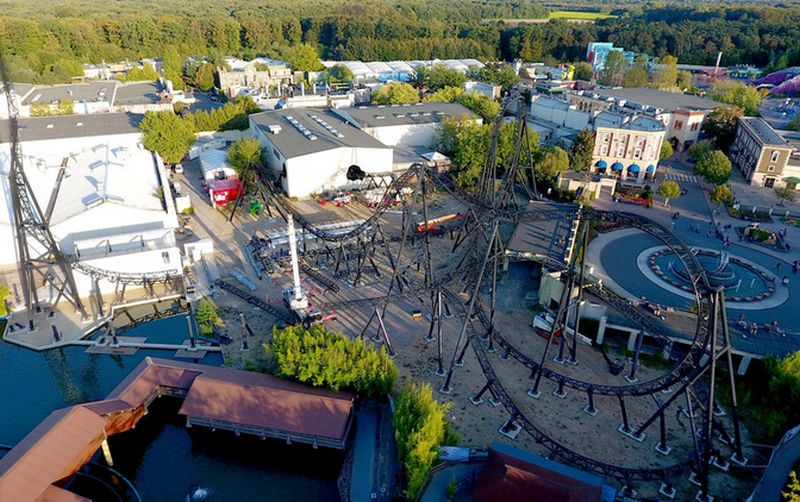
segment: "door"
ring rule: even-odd
[[[767,177],[769,178],[765,178],[764,182],[764,186],[770,188],[772,188],[773,187],[775,182],[775,178],[771,178]]]

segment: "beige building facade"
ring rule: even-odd
[[[763,119],[755,117],[740,117],[738,123],[734,141],[730,149],[730,153],[733,165],[740,170],[749,184],[768,187],[784,186],[790,183],[789,179],[800,176],[800,169],[789,161],[794,148]]]
[[[662,143],[665,137],[665,130],[654,120],[640,117],[620,127],[611,127],[601,126],[596,128],[595,142],[592,159],[592,171],[601,174],[616,176],[620,181],[641,184],[653,179],[658,167],[659,157]]]
[[[257,58],[251,61],[246,61],[230,57],[225,60],[227,68],[217,68],[217,86],[229,96],[236,96],[241,89],[269,91],[271,86],[276,89],[287,86],[292,85],[294,81],[290,66],[285,62],[263,57]]]

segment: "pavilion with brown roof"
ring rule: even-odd
[[[353,394],[313,388],[267,375],[231,369],[147,357],[103,400],[55,410],[0,460],[0,501],[71,502],[87,500],[60,487],[86,464],[101,446],[109,460],[107,437],[131,429],[145,414],[150,403],[159,396],[165,395],[185,398],[180,413],[187,416],[187,426],[202,425],[244,433],[341,449],[345,448],[352,423]]]

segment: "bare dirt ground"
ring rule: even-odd
[[[611,464],[635,467],[661,467],[686,462],[693,448],[688,418],[678,413],[674,404],[666,415],[667,444],[674,449],[667,457],[653,450],[659,438],[658,420],[648,429],[642,443],[616,432],[622,421],[617,397],[595,396],[596,417],[581,411],[587,403],[586,395],[570,389],[562,400],[553,395],[554,384],[543,379],[540,386],[541,397],[535,400],[526,394],[532,383],[529,370],[513,359],[502,360],[498,351],[489,356],[489,360],[502,384],[517,405],[536,427],[572,450]],[[450,403],[449,419],[460,436],[462,445],[483,448],[496,440],[542,455],[549,453],[523,430],[513,441],[497,432],[510,413],[502,407],[488,404],[488,392],[480,406],[472,405],[467,397],[479,391],[486,381],[471,347],[466,352],[464,366],[454,368],[451,394],[437,393],[440,400]],[[387,305],[384,321],[397,355],[395,360],[400,371],[400,385],[411,379],[428,382],[436,392],[444,380],[436,374],[437,341],[427,342],[431,304],[428,294],[398,300]],[[241,367],[264,367],[268,360],[262,345],[270,340],[274,318],[229,294],[216,293],[223,320],[221,331],[234,340],[224,348],[226,364]],[[338,319],[328,323],[328,328],[354,337],[361,334],[375,307],[371,305],[327,308],[344,300],[378,297],[387,292],[391,272],[386,261],[379,261],[379,277],[369,270],[358,287],[339,277],[340,292],[324,293],[321,287],[308,279],[305,283],[313,300],[326,315],[335,309]],[[503,335],[520,350],[538,361],[546,341],[535,334],[530,326],[537,283],[530,278],[521,280],[502,273],[499,289],[496,324]],[[281,226],[280,221],[248,220],[244,218],[238,230],[230,232],[220,257],[220,275],[225,276],[224,267],[239,266],[258,284],[257,294],[274,302],[281,308],[280,291],[292,279],[288,273],[258,281],[252,269],[242,258],[242,247],[254,233]],[[621,375],[613,376],[599,351],[584,345],[578,345],[578,365],[560,365],[551,361],[559,349],[552,346],[545,365],[575,378],[598,383],[627,385]],[[753,469],[743,469],[733,464],[728,474],[713,468],[711,493],[719,500],[738,500],[745,497],[754,484]],[[343,208],[322,207],[314,201],[297,202],[297,208],[318,224],[369,217],[371,209],[356,204]],[[446,237],[432,239],[433,267],[435,274],[441,274],[459,260],[460,255],[451,253],[452,241]],[[443,322],[444,368],[448,369],[463,324],[458,315]],[[652,396],[625,398],[631,426],[638,427],[655,408]],[[406,248],[407,275],[412,284],[423,280],[423,270],[417,271],[413,262],[424,249],[418,241]],[[679,500],[692,499],[698,490],[685,475],[675,481]],[[399,234],[399,214],[390,211],[380,221],[388,235]],[[658,498],[658,483],[633,483],[641,498]],[[638,373],[639,380],[652,379],[667,370],[641,363]],[[443,198],[431,204],[431,217],[453,210],[457,205]],[[254,334],[244,347],[239,313],[243,313]],[[752,464],[764,464],[754,451],[745,450]],[[372,337],[378,334],[374,320],[364,336]],[[415,320],[410,313],[420,309],[424,317]],[[484,310],[488,311],[488,296],[481,295]],[[610,478],[606,481],[619,488],[621,480]],[[453,284],[450,290],[459,291],[461,284]],[[722,446],[723,453],[729,458],[729,448]],[[730,431],[730,416],[723,418]],[[665,400],[671,396],[663,393],[658,399]]]

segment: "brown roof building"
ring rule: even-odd
[[[800,177],[800,167],[789,163],[794,148],[763,119],[755,117],[739,117],[734,141],[730,148],[731,156],[734,166],[738,168],[750,184],[767,187],[782,186],[792,183],[792,187],[797,186],[790,179]]]
[[[106,400],[78,405],[54,411],[0,460],[0,501],[70,502],[86,500],[59,487],[84,466],[111,435],[131,429],[145,414],[148,406],[155,398],[164,395],[186,398],[179,413],[187,415],[187,426],[203,425],[266,437],[271,437],[342,449],[346,444],[350,429],[354,396],[350,393],[318,389],[266,375],[231,369],[147,357],[110,393]]]

